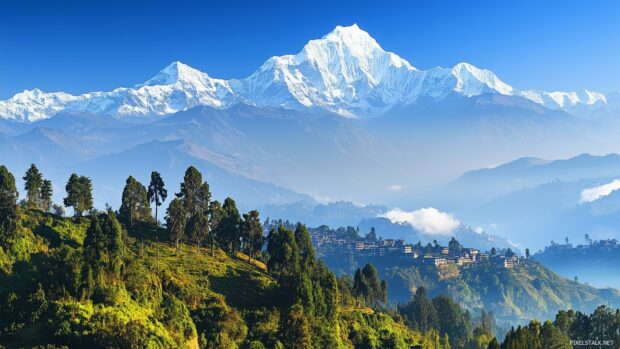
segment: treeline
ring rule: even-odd
[[[493,334],[496,327],[493,313],[482,310],[479,317],[474,321],[469,311],[463,309],[452,298],[442,295],[429,300],[425,287],[419,287],[410,301],[397,307],[398,312],[404,318],[406,323],[413,329],[424,333],[431,332],[442,333],[452,348],[475,349],[487,349],[492,342],[496,341]]]
[[[538,321],[531,321],[528,325],[510,329],[501,345],[501,349],[520,349],[573,348],[573,345],[582,348],[594,348],[617,347],[620,342],[620,309],[612,310],[609,306],[601,305],[595,309],[593,313],[589,314],[571,310],[566,311],[562,310],[557,313],[554,321],[546,321],[542,324]]]
[[[267,237],[258,210],[240,214],[232,197],[221,202],[212,199],[209,185],[195,167],[189,167],[165,214],[165,228],[159,228],[158,209],[168,198],[168,190],[159,173],[154,171],[147,187],[130,175],[126,180],[119,209],[115,211],[109,206],[104,212],[93,209],[92,182],[88,177],[72,174],[66,184],[63,204],[73,209],[75,219],[61,219],[64,207],[52,203],[52,185],[33,164],[23,176],[26,198],[19,203],[15,177],[4,166],[0,166],[0,329],[0,340],[35,333],[55,344],[79,347],[179,347],[194,339],[203,348],[239,347],[256,349],[267,348],[337,348],[349,345],[361,348],[417,348],[442,349],[451,348],[476,349],[569,348],[570,340],[610,339],[619,344],[620,312],[602,306],[590,315],[571,311],[558,313],[554,322],[532,323],[509,330],[501,344],[493,335],[495,326],[492,313],[483,311],[476,320],[449,297],[441,296],[429,299],[423,287],[418,287],[410,302],[391,309],[387,305],[388,286],[371,263],[357,269],[352,278],[346,275],[339,278],[316,257],[308,229],[300,223],[266,221]],[[208,256],[229,256],[233,259],[245,253],[250,264],[256,259],[265,263],[269,279],[277,283],[276,309],[234,310],[221,298],[215,297],[208,291],[195,291],[190,281],[178,281],[174,271],[159,268],[159,244],[153,241],[163,236],[180,259],[181,242]],[[53,225],[61,225],[72,238],[65,244],[52,239],[50,245],[34,249],[40,238],[24,236],[27,229],[49,237]],[[144,239],[148,239],[157,252],[156,257],[140,252]],[[338,234],[359,235],[355,228],[344,228]],[[260,331],[252,324],[264,317],[268,318]],[[79,237],[78,226],[85,226],[85,236]],[[407,325],[412,332],[402,333],[403,325]],[[450,247],[459,248],[455,240]]]
[[[434,343],[433,338],[404,333],[393,325],[393,319],[383,313],[387,297],[387,283],[379,279],[376,269],[370,264],[358,270],[354,278],[339,278],[317,259],[309,234],[304,224],[297,224],[293,230],[282,225],[271,228],[265,239],[258,210],[240,214],[233,199],[212,200],[209,185],[195,167],[189,167],[166,212],[165,229],[158,229],[157,210],[169,197],[162,176],[153,171],[148,188],[131,176],[126,181],[119,209],[115,211],[109,206],[102,212],[93,208],[92,183],[88,177],[72,174],[66,184],[65,207],[73,208],[74,220],[61,220],[39,213],[52,211],[57,218],[65,212],[51,204],[51,185],[33,164],[24,177],[26,198],[19,204],[15,178],[4,165],[0,167],[0,257],[5,274],[0,292],[0,338],[16,339],[24,328],[46,325],[38,334],[52,343],[80,347],[142,347],[154,344],[161,347],[174,347],[173,343],[185,343],[193,338],[204,348],[232,347],[263,348],[337,348],[349,343],[356,347],[384,347],[405,348],[424,341]],[[143,239],[155,240],[164,231],[168,239],[178,251],[181,242],[202,247],[212,255],[221,249],[233,258],[243,251],[250,259],[257,258],[266,263],[268,273],[277,283],[282,295],[277,301],[279,320],[271,329],[274,334],[261,337],[248,333],[248,325],[256,315],[250,311],[245,319],[219,299],[203,305],[193,303],[207,294],[193,295],[191,303],[180,301],[188,297],[171,272],[160,268],[144,269],[152,260],[137,249]],[[61,224],[68,234],[77,234],[65,244],[43,247],[38,251],[47,251],[34,259],[28,259],[37,238],[24,235],[31,229],[49,237],[50,227]],[[16,256],[7,263],[23,260],[29,267],[11,270],[12,266],[5,263],[2,256]],[[88,225],[82,240],[76,226]],[[128,297],[144,308],[131,308]],[[438,343],[430,348],[443,349],[448,347]],[[154,323],[145,322],[146,313]],[[118,316],[134,318],[128,322]],[[162,324],[171,334],[161,331]],[[156,207],[152,218],[151,205]]]

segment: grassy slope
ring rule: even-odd
[[[245,255],[229,256],[217,248],[212,255],[211,249],[180,244],[179,249],[164,241],[165,231],[159,230],[156,235],[153,226],[142,226],[126,239],[131,255],[124,281],[125,287],[107,298],[105,302],[96,304],[90,301],[80,301],[68,296],[48,301],[55,314],[52,322],[42,320],[26,323],[12,335],[0,337],[0,343],[9,347],[26,347],[47,343],[52,333],[61,331],[64,335],[57,338],[105,337],[134,330],[148,333],[149,341],[138,346],[163,347],[196,347],[198,343],[196,331],[188,332],[170,325],[162,314],[162,293],[167,292],[173,294],[184,303],[191,314],[200,337],[200,328],[218,330],[218,347],[236,347],[247,342],[247,338],[278,338],[280,310],[283,291],[266,272],[264,264],[256,261],[250,263]],[[35,212],[22,213],[19,237],[15,243],[17,253],[9,255],[0,250],[0,295],[5,296],[12,293],[28,295],[44,277],[36,273],[37,260],[47,260],[52,253],[62,245],[80,247],[90,220],[86,218],[76,220]],[[371,338],[380,338],[390,334],[401,347],[423,342],[422,337],[386,315],[373,313],[369,308],[343,308],[339,325],[342,347],[352,347],[350,338],[363,332]],[[229,328],[232,322],[234,329]]]

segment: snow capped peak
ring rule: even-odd
[[[321,40],[325,40],[334,42],[338,42],[353,46],[356,45],[364,46],[368,46],[381,49],[379,45],[374,38],[373,38],[365,31],[360,28],[357,24],[354,24],[350,26],[338,26],[333,30],[329,33],[323,36]]]
[[[522,97],[551,109],[558,109],[577,114],[620,109],[620,93],[603,94],[586,90],[579,92],[548,92],[533,90],[518,90],[502,81],[490,70],[478,68],[468,63],[460,63],[451,68],[433,68],[425,71],[416,69],[406,60],[391,52],[385,51],[373,37],[356,24],[348,26],[338,26],[321,38],[309,41],[298,54],[271,57],[248,78],[237,80],[216,79],[201,71],[178,61],[172,62],[152,78],[131,88],[122,87],[108,92],[93,92],[75,96],[63,92],[46,93],[38,89],[26,90],[0,103],[0,117],[22,121],[34,121],[52,116],[62,111],[104,114],[116,117],[166,115],[200,105],[224,109],[240,102],[258,106],[281,107],[290,109],[317,108],[328,110],[349,117],[381,115],[395,106],[414,103],[422,97],[439,101],[450,94],[458,94],[470,97],[488,93]]]
[[[418,71],[405,60],[393,53],[387,52],[367,33],[355,25],[345,27],[338,26],[331,32],[320,39],[310,40],[298,54],[272,57],[258,70],[243,81],[246,99],[257,105],[283,106],[292,108],[307,107],[320,107],[347,116],[357,116],[371,114],[385,110],[404,98],[406,91],[402,88],[411,82]]]
[[[207,74],[196,69],[179,61],[175,61],[170,64],[159,72],[156,76],[146,81],[143,85],[153,86],[156,85],[170,85],[182,82],[198,84],[204,84],[205,81],[213,80]]]
[[[455,65],[452,69],[452,74],[457,78],[457,83],[454,90],[463,94],[469,97],[489,92],[497,92],[504,95],[512,95],[514,90],[511,86],[500,80],[492,71],[484,69],[480,69],[468,63],[462,62]]]

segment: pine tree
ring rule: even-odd
[[[242,234],[243,242],[243,246],[245,251],[248,255],[250,262],[254,256],[256,252],[261,250],[264,241],[263,234],[263,227],[260,220],[259,213],[257,210],[253,210],[248,213],[243,215]]]
[[[315,261],[315,253],[310,236],[307,229],[305,225],[298,223],[295,232],[295,239],[297,244],[299,248],[301,260],[301,265],[304,270],[311,270]]]
[[[193,243],[199,246],[203,243],[208,236],[209,225],[207,212],[201,211],[197,212],[188,220],[186,229],[189,240]]]
[[[103,224],[103,231],[107,238],[108,267],[108,271],[118,278],[121,274],[123,267],[126,254],[126,250],[121,226],[114,213],[110,210],[104,217],[102,224]]]
[[[83,250],[85,262],[90,270],[97,285],[102,283],[106,275],[116,278],[120,277],[126,253],[123,238],[121,226],[112,210],[106,213],[94,216],[86,233]]]
[[[63,200],[65,207],[73,207],[75,217],[81,217],[84,212],[91,209],[93,204],[92,193],[92,183],[89,177],[79,176],[77,174],[73,173],[70,177],[65,188],[68,196]]]
[[[301,349],[312,348],[312,339],[310,327],[307,318],[304,313],[304,308],[299,304],[295,304],[289,309],[285,329],[285,337],[289,348],[294,349]]]
[[[199,188],[195,202],[195,211],[191,213],[186,227],[187,235],[192,242],[200,246],[210,235],[209,214],[209,207],[211,195],[208,183],[204,182]]]
[[[26,202],[28,207],[32,209],[37,209],[41,208],[40,198],[41,196],[41,189],[43,182],[43,178],[41,173],[35,165],[31,164],[30,168],[26,172],[23,178],[25,182],[24,188],[26,191]]]
[[[267,252],[270,256],[267,264],[269,272],[277,278],[284,287],[293,287],[300,273],[300,257],[298,248],[294,237],[294,233],[282,225],[277,229],[272,229],[268,236]]]
[[[225,214],[220,202],[215,200],[210,203],[209,208],[209,232],[207,237],[211,246],[212,255],[214,255],[215,247],[216,242],[217,242],[223,245],[224,243],[223,239],[223,235],[221,232],[221,224],[224,218]]]
[[[180,192],[175,195],[182,200],[185,207],[185,210],[188,215],[193,215],[196,210],[198,199],[202,185],[202,175],[195,167],[191,166],[186,170],[184,177],[183,183],[181,183],[181,187]]]
[[[95,215],[92,219],[89,227],[87,230],[83,245],[83,249],[84,259],[92,274],[93,279],[98,279],[98,278],[105,266],[105,260],[106,238],[103,232],[99,216]]]
[[[494,336],[493,338],[489,343],[487,349],[500,349],[500,346],[496,338]]]
[[[222,207],[224,216],[220,223],[220,232],[222,235],[222,239],[224,243],[224,247],[229,253],[234,255],[234,252],[239,250],[241,241],[241,218],[235,202],[231,197],[226,198]]]
[[[119,212],[122,218],[128,225],[128,227],[132,228],[136,222],[142,221],[147,219],[150,217],[151,211],[149,201],[147,197],[147,192],[145,187],[133,177],[129,176],[123,191],[121,207],[120,207]]]
[[[40,199],[41,209],[45,211],[45,212],[49,212],[52,204],[52,199],[53,191],[52,182],[49,180],[43,180],[41,188],[40,197]]]
[[[7,246],[13,239],[15,235],[17,226],[17,205],[18,193],[16,188],[15,179],[5,166],[0,166],[0,245],[6,250]]]
[[[377,308],[381,299],[383,298],[381,292],[381,287],[377,269],[370,263],[367,263],[361,271],[366,283],[367,287],[367,291],[365,295],[366,300],[372,307]]]
[[[175,197],[170,203],[167,210],[166,222],[166,226],[171,240],[175,242],[177,250],[179,241],[183,239],[185,233],[186,217],[185,208],[181,200]]]
[[[165,201],[167,197],[167,191],[163,180],[160,174],[156,171],[151,172],[151,178],[150,183],[148,188],[147,197],[149,201],[155,205],[155,218],[157,226],[159,226],[158,215],[158,207],[162,205]]]

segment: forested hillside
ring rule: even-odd
[[[407,348],[418,345],[428,348],[449,348],[448,338],[435,331],[420,332],[409,329],[399,315],[384,313],[386,285],[377,278],[376,270],[370,265],[360,271],[355,283],[348,278],[339,279],[315,258],[306,228],[300,224],[294,232],[282,227],[269,233],[264,251],[262,227],[256,210],[241,215],[230,197],[222,204],[210,198],[209,186],[194,167],[189,169],[166,214],[166,230],[151,217],[150,203],[158,206],[168,195],[162,180],[155,172],[148,189],[130,176],[127,180],[121,206],[116,212],[110,208],[103,212],[92,209],[91,184],[89,178],[73,175],[67,183],[65,205],[74,208],[75,217],[62,217],[63,207],[50,203],[42,174],[33,165],[24,177],[27,197],[18,203],[15,177],[2,165],[0,175],[0,344],[9,348],[42,346],[108,348],[330,348],[362,347],[373,348]]]
[[[209,185],[195,168],[189,167],[165,214],[166,225],[159,224],[159,206],[168,199],[168,191],[160,174],[154,171],[147,187],[131,176],[127,178],[119,209],[99,211],[92,207],[92,184],[90,178],[73,174],[66,183],[63,205],[51,204],[53,186],[33,164],[23,175],[25,198],[19,202],[15,177],[5,166],[0,166],[0,347],[15,348],[284,348],[377,348],[480,349],[499,348],[499,333],[492,313],[481,310],[480,317],[467,310],[472,300],[485,308],[487,304],[480,301],[482,292],[492,293],[503,306],[534,307],[529,298],[540,300],[539,306],[549,308],[549,299],[555,299],[554,307],[567,307],[560,298],[580,298],[584,305],[605,300],[580,284],[565,285],[566,280],[547,275],[533,263],[519,273],[515,271],[498,272],[466,270],[459,275],[434,281],[417,269],[392,269],[387,280],[381,280],[379,270],[369,263],[339,278],[317,257],[308,231],[303,224],[273,227],[265,237],[258,210],[240,214],[232,197],[220,202],[211,198]],[[620,313],[602,305],[591,315],[561,310],[553,323],[532,321],[528,326],[513,328],[506,335],[501,348],[529,348],[567,347],[570,339],[606,338],[618,333]],[[408,282],[409,290],[415,290],[410,300],[397,305],[388,303],[390,289],[399,290],[396,275]],[[446,294],[427,297],[427,289]],[[73,217],[66,217],[65,207],[73,209]],[[537,279],[525,282],[533,274]]]

